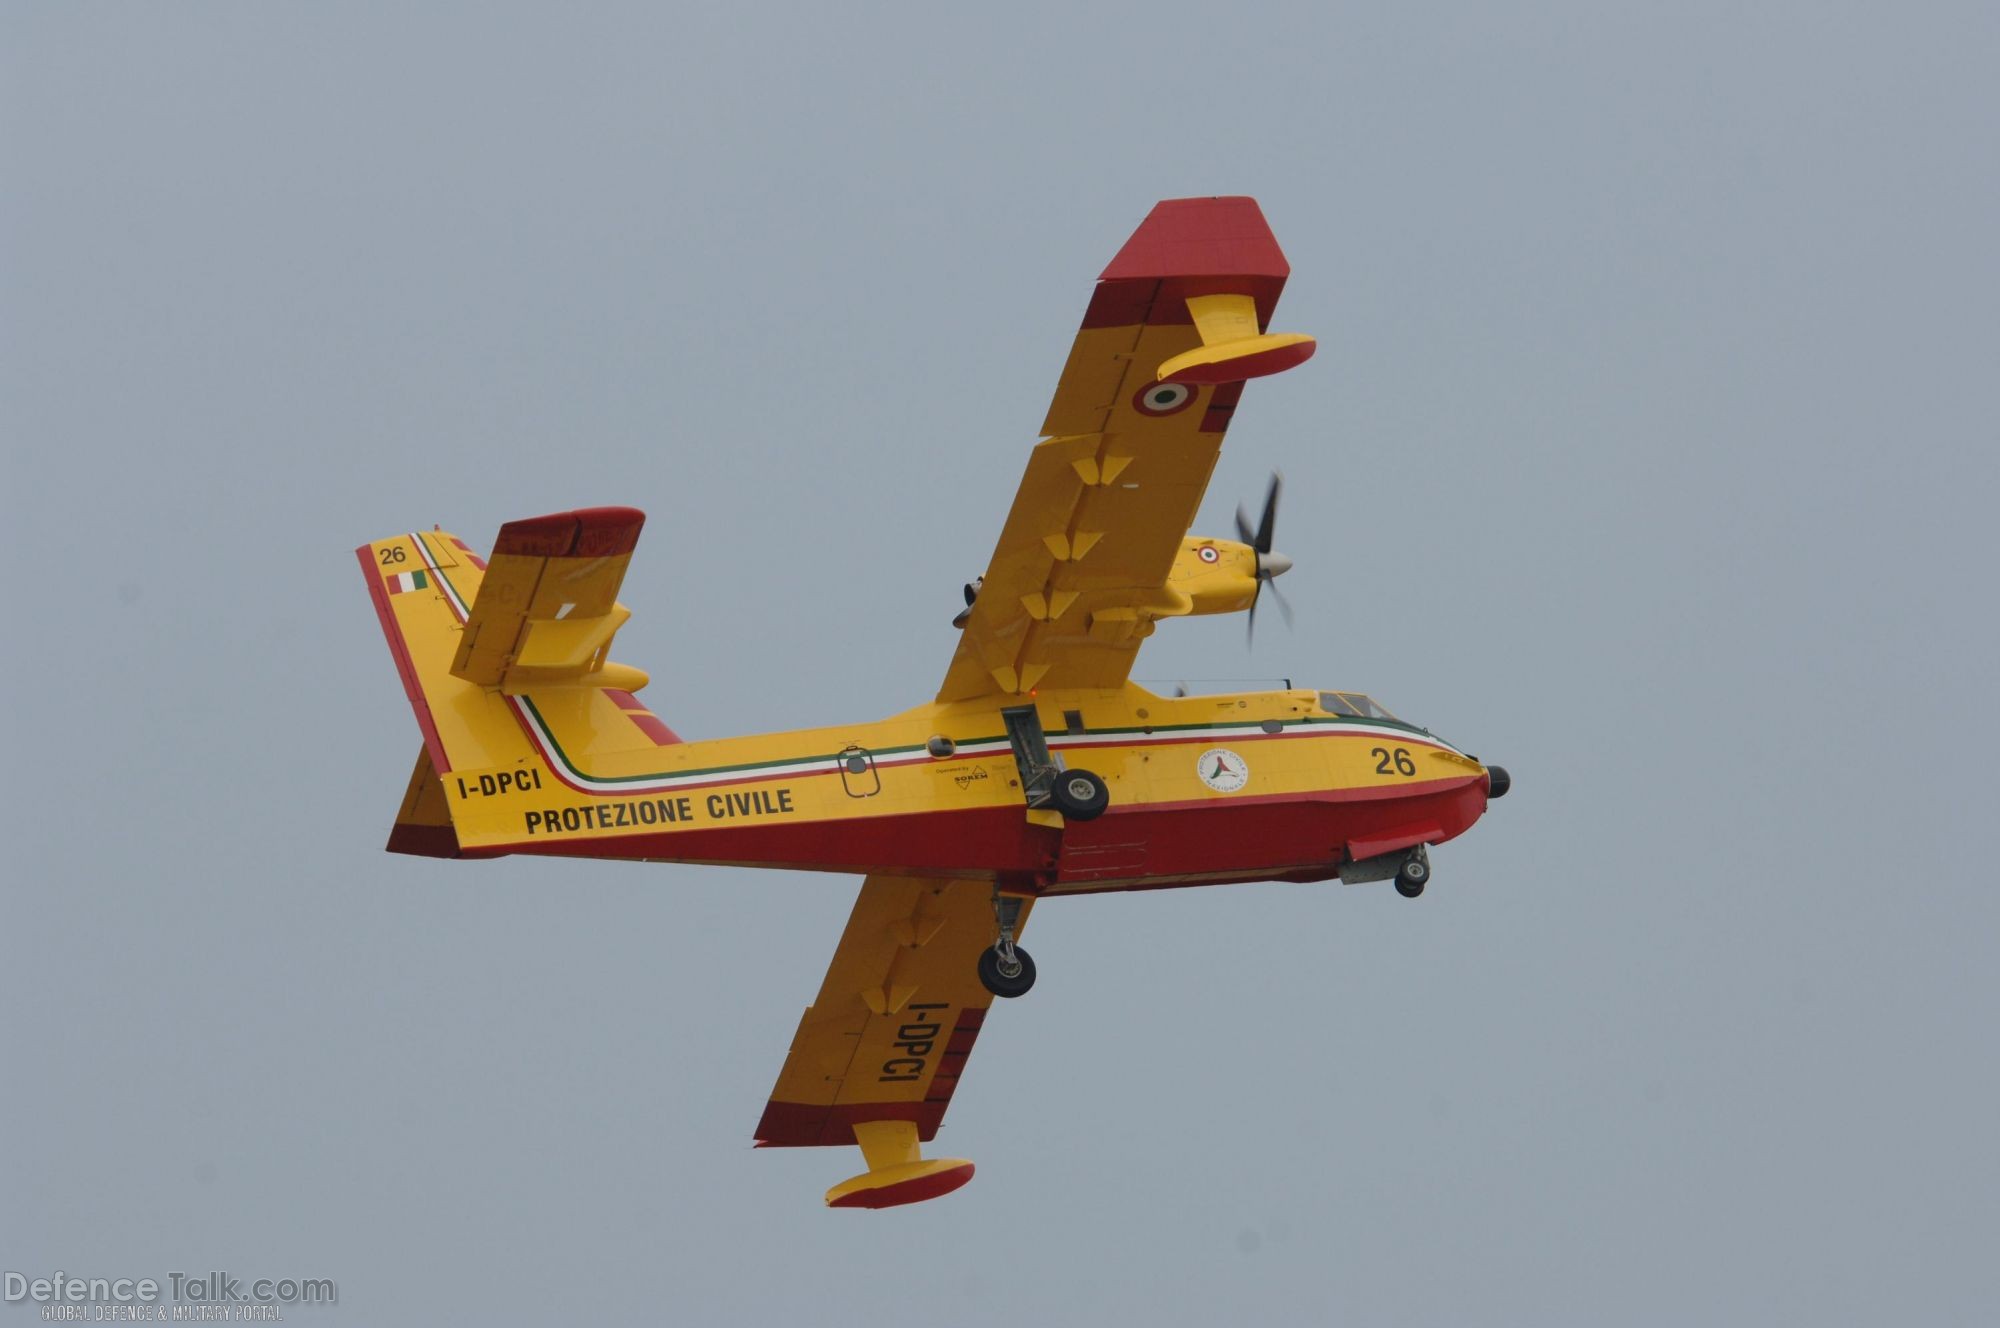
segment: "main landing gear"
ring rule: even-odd
[[[1046,735],[1034,705],[1002,709],[1001,714],[1018,767],[1027,804],[1030,808],[1053,807],[1068,822],[1090,821],[1103,814],[1109,803],[1109,790],[1102,777],[1083,769],[1067,770],[1058,765],[1047,746]]]
[[[1068,823],[1091,821],[1104,813],[1111,799],[1105,779],[1092,771],[1063,768],[1052,755],[1037,709],[1032,705],[1003,708],[1001,714],[1020,777],[1025,801],[1030,809],[1053,808]],[[977,972],[982,986],[996,997],[1012,999],[1028,993],[1037,978],[1033,959],[1015,941],[1022,905],[1021,898],[1004,896],[996,890],[992,898],[998,939],[978,957]],[[1080,719],[1070,716],[1070,732],[1079,732]],[[977,588],[968,587],[968,602]]]
[[[1104,780],[1093,772],[1079,769],[1057,772],[1048,799],[1067,821],[1089,821],[1101,815],[1108,806],[1109,792]]]
[[[1026,994],[1033,986],[1036,979],[1036,966],[1027,951],[1004,939],[981,954],[978,963],[978,974],[983,986],[994,996],[1011,999]]]
[[[992,947],[982,952],[977,965],[978,976],[983,986],[996,997],[1011,999],[1024,995],[1033,987],[1036,977],[1035,963],[1026,951],[1017,946],[1014,939],[1021,909],[1021,900],[1000,895],[997,890],[992,898],[999,937]]]

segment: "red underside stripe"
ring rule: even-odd
[[[1242,382],[1220,384],[1210,393],[1209,400],[1199,431],[1209,433],[1221,433],[1226,431],[1242,393],[1244,386]]]
[[[546,557],[609,557],[632,552],[643,527],[644,513],[629,507],[595,507],[516,520],[504,524],[495,542],[494,553]]]
[[[1082,331],[1131,326],[1191,326],[1194,320],[1186,302],[1190,297],[1214,294],[1250,294],[1256,303],[1259,332],[1267,330],[1286,278],[1282,277],[1222,277],[1176,276],[1163,279],[1103,280],[1097,285],[1080,325]]]
[[[1170,381],[1186,384],[1212,384],[1239,383],[1247,379],[1271,375],[1293,367],[1311,358],[1316,349],[1316,342],[1303,342],[1210,364],[1196,365],[1176,374]]]
[[[933,1140],[944,1113],[944,1104],[927,1102],[814,1105],[773,1100],[768,1103],[755,1133],[759,1146],[830,1146],[855,1144],[854,1124],[875,1121],[909,1121],[918,1125],[920,1141]]]
[[[928,1141],[935,1135],[987,1013],[983,1008],[961,1010],[924,1100],[920,1103],[858,1103],[839,1106],[818,1106],[770,1100],[755,1134],[760,1146],[803,1146],[854,1144],[854,1124],[882,1120],[913,1120],[919,1125],[921,1139]]]
[[[628,712],[628,718],[657,745],[667,746],[680,744],[681,740],[677,734],[650,712]]]
[[[960,1166],[897,1184],[856,1191],[831,1202],[829,1207],[879,1209],[918,1202],[937,1197],[960,1188],[972,1178],[976,1167],[970,1161]]]
[[[386,845],[386,851],[403,854],[445,858],[460,857],[459,847],[454,829],[450,826],[426,826],[399,822],[393,827]]]
[[[941,1110],[948,1106],[987,1012],[981,1009],[968,1009],[961,1012],[926,1094],[926,1102],[936,1104]]]

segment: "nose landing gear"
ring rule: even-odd
[[[1427,845],[1420,844],[1411,848],[1344,863],[1338,868],[1339,880],[1351,884],[1392,879],[1399,894],[1406,898],[1418,898],[1424,891],[1432,874]]]
[[[1418,845],[1404,860],[1395,873],[1395,885],[1398,893],[1404,897],[1413,899],[1421,896],[1428,882],[1431,872],[1426,845]]]

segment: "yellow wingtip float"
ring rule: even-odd
[[[826,1192],[830,1207],[887,1207],[938,1197],[971,1179],[972,1162],[920,1154],[939,1128],[994,999],[1024,995],[1036,973],[1018,938],[1036,901],[1064,895],[1263,880],[1387,882],[1412,898],[1428,884],[1431,847],[1464,833],[1508,787],[1508,776],[1352,691],[1294,690],[1163,698],[1129,681],[1136,652],[1162,618],[1249,610],[1292,562],[1272,548],[1276,483],[1255,529],[1240,513],[1236,541],[1189,534],[1244,381],[1300,365],[1314,352],[1312,337],[1267,331],[1289,268],[1253,199],[1208,197],[1159,203],[1099,279],[987,570],[967,587],[956,648],[935,699],[887,719],[784,733],[685,743],[639,695],[648,675],[609,657],[630,610],[616,600],[645,520],[631,507],[596,507],[506,523],[487,559],[441,529],[388,536],[356,551],[423,741],[387,843],[390,851],[465,859],[517,853],[822,870],[865,877],[817,995],[802,1017],[755,1135],[760,1146],[859,1146],[867,1170]]]
[[[920,1155],[918,1127],[914,1122],[901,1120],[859,1121],[852,1128],[869,1170],[829,1189],[825,1196],[826,1206],[879,1208],[897,1206],[940,1196],[958,1188],[971,1180],[976,1167],[969,1160],[950,1158],[923,1160]]]

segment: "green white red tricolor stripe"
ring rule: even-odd
[[[456,617],[463,623],[469,617],[469,606],[464,601],[448,577],[443,575],[426,541],[420,533],[412,532],[409,537],[440,588],[444,593]]]

